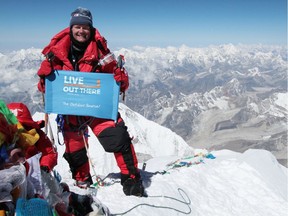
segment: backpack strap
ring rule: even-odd
[[[98,59],[99,59],[104,56],[108,54],[109,52],[110,54],[110,50],[107,47],[107,42],[105,38],[101,36],[101,38],[96,39],[96,43],[98,51]],[[91,72],[95,72],[99,66],[97,61],[97,64],[94,65],[91,71]]]
[[[103,55],[107,55],[110,51],[107,45],[107,41],[100,33],[97,29],[95,29],[96,33],[95,34],[95,38],[98,50],[100,50]]]

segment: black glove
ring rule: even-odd
[[[77,213],[80,213],[80,215],[84,215],[88,214],[88,213],[93,211],[93,209],[91,205],[93,201],[93,199],[91,195],[80,195],[73,192],[71,192],[70,203],[70,205],[74,210],[77,216]]]
[[[50,171],[50,169],[46,166],[40,166],[40,169],[47,173],[51,172]]]

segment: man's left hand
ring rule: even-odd
[[[115,78],[116,82],[119,82],[120,84],[120,90],[121,92],[125,92],[128,89],[129,85],[129,79],[128,74],[124,67],[122,68],[117,67],[114,71],[114,80]]]

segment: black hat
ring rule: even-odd
[[[90,11],[88,9],[79,7],[76,10],[71,13],[70,26],[71,28],[74,25],[88,25],[92,27],[93,26],[92,15]]]

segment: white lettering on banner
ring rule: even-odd
[[[85,107],[85,104],[75,103],[70,102],[70,107],[77,107],[81,108]]]
[[[100,89],[96,89],[84,88],[80,88],[80,92],[86,94],[97,94],[97,95],[101,94],[101,90]]]
[[[96,109],[100,109],[101,105],[100,104],[96,105],[98,104],[90,104],[86,103],[86,104],[77,103],[69,102],[70,103],[63,101],[63,105],[66,106],[81,108],[89,108]]]
[[[63,91],[65,92],[74,93],[78,93],[77,90],[78,92],[78,87],[64,86]]]
[[[73,93],[78,94],[76,93],[87,94],[91,94],[100,95],[101,93],[101,82],[98,78],[98,80],[96,80],[96,85],[84,85],[84,77],[65,76],[64,77],[64,83],[63,92],[68,93]]]
[[[64,92],[67,93],[75,93],[90,94],[100,95],[101,93],[101,89],[97,89],[85,88],[81,88],[69,86],[64,86],[63,89]]]
[[[93,105],[90,104],[86,104],[87,109],[88,108],[93,108],[98,109],[102,106],[98,105],[95,105],[91,104]]]
[[[82,77],[65,76],[64,77],[64,83],[69,84],[79,84],[83,85],[84,83],[84,78]]]

